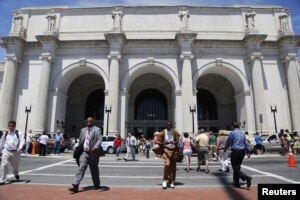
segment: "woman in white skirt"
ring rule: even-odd
[[[225,130],[220,130],[219,133],[219,135],[217,139],[217,145],[216,143],[218,155],[218,159],[221,165],[221,171],[224,172],[229,172],[228,159],[228,151],[224,152],[224,149],[226,145],[226,143],[228,139],[227,131]]]
[[[191,142],[191,138],[190,140],[189,135],[186,131],[184,134],[184,137],[182,141],[183,147],[183,154],[185,158],[186,162],[186,166],[185,170],[188,172],[189,172],[190,166],[190,160],[192,153]]]

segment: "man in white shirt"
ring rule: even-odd
[[[13,173],[16,179],[19,180],[18,170],[19,166],[21,152],[24,144],[24,136],[22,133],[15,129],[16,127],[16,122],[14,121],[9,121],[8,126],[8,131],[3,134],[0,140],[0,151],[2,151],[2,160],[0,174],[0,184],[5,184],[7,180],[8,167],[8,163],[10,163],[13,169]]]
[[[123,159],[126,161],[128,161],[128,159],[131,152],[132,158],[132,160],[135,161],[135,150],[137,142],[136,138],[130,133],[128,133],[128,136],[126,140],[127,153],[125,157]]]

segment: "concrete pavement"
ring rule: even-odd
[[[247,190],[245,185],[240,188],[235,188],[230,186],[218,187],[203,187],[199,188],[195,187],[188,188],[179,186],[174,189],[169,188],[165,190],[158,188],[139,188],[113,187],[103,186],[98,190],[94,190],[94,188],[89,186],[83,186],[79,188],[79,192],[74,194],[68,190],[69,185],[57,185],[24,183],[12,181],[11,183],[0,186],[0,200],[6,200],[43,199],[47,200],[56,199],[54,200],[61,199],[65,200],[69,199],[76,200],[103,199],[110,200],[121,199],[150,200],[163,199],[165,200],[170,199],[174,200],[181,199],[198,199],[204,199],[209,200],[218,199],[227,200],[231,199],[248,200],[257,199],[257,187],[252,187]],[[59,156],[50,155],[46,158],[64,158],[68,159],[72,158],[72,151],[64,152]],[[262,155],[253,155],[253,158],[274,157],[278,157],[278,154],[266,154]],[[108,155],[100,159],[102,160],[115,160],[115,155]],[[35,155],[22,155],[22,157],[39,157]],[[139,156],[139,160],[146,160],[145,156]]]

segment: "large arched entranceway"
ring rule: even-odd
[[[170,118],[172,112],[170,108],[171,104],[172,88],[171,86],[165,78],[157,74],[150,73],[141,76],[134,81],[130,88],[129,103],[130,101],[129,110],[129,114],[131,121],[131,131],[134,132],[135,136],[140,137],[142,133],[146,138],[152,138],[155,131],[160,131],[164,128],[166,123]]]
[[[104,103],[105,99],[104,94],[104,89],[105,87],[103,79],[101,77],[94,74],[86,74],[80,76],[73,81],[70,86],[68,90],[68,95],[66,109],[66,125],[65,130],[72,135],[77,136],[81,128],[85,125],[85,121],[86,117],[90,116],[94,117],[95,121],[95,125],[100,126],[98,127],[103,127],[104,109]]]
[[[233,121],[237,120],[236,108],[235,95],[234,89],[230,82],[224,77],[220,75],[216,74],[206,74],[199,78],[197,82],[197,110],[198,128],[205,128],[206,130],[210,130],[217,133],[219,129],[227,129]]]

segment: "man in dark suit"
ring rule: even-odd
[[[95,190],[100,188],[99,170],[98,165],[99,161],[99,157],[101,154],[100,147],[102,140],[102,136],[101,129],[98,127],[94,126],[94,120],[92,117],[88,117],[86,121],[87,125],[87,127],[83,128],[80,133],[78,147],[76,148],[82,148],[82,154],[80,155],[79,162],[79,167],[77,172],[75,175],[75,180],[72,186],[73,187],[68,190],[75,192],[74,193],[78,192],[78,189],[80,182],[83,178],[88,165],[89,165],[93,182]]]

